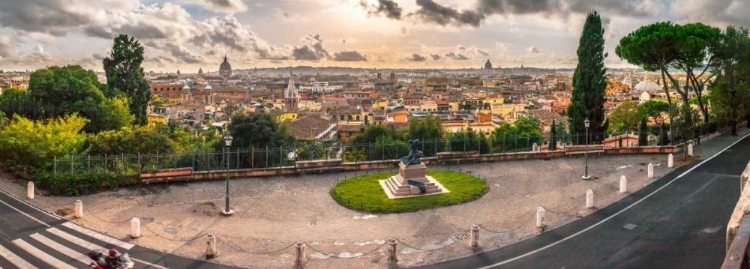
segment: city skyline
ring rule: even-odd
[[[124,33],[138,38],[145,47],[146,57],[143,65],[146,71],[195,73],[200,67],[205,71],[216,71],[226,53],[234,69],[294,66],[377,68],[480,68],[488,58],[495,67],[505,68],[521,66],[548,68],[574,68],[576,63],[576,50],[585,15],[590,10],[596,10],[602,15],[605,28],[605,53],[610,54],[604,63],[611,68],[632,67],[614,54],[614,48],[621,37],[644,24],[667,20],[679,23],[698,21],[723,28],[727,25],[744,26],[750,24],[750,19],[740,15],[750,11],[750,3],[735,0],[713,1],[680,0],[616,1],[531,1],[477,0],[466,1],[450,0],[312,0],[308,1],[222,0],[171,0],[87,1],[38,0],[34,1],[3,1],[0,5],[0,70],[30,70],[52,65],[79,64],[97,71],[101,70],[101,59],[107,55],[115,34]]]

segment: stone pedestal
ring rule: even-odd
[[[382,180],[381,184],[389,197],[396,198],[401,198],[409,196],[414,196],[436,194],[447,192],[442,185],[441,185],[431,177],[425,175],[426,167],[423,163],[407,166],[402,163],[399,164],[400,169],[398,174],[390,177],[386,180]],[[425,184],[425,193],[422,195],[417,187],[408,184],[408,180],[419,182]]]

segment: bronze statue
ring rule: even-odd
[[[413,139],[408,141],[410,145],[409,155],[405,156],[406,157],[401,158],[402,163],[407,166],[415,164],[420,164],[421,162],[421,157],[423,156],[423,152],[417,149],[417,145],[420,141],[417,139]]]

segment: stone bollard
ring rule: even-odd
[[[594,203],[593,198],[594,200],[594,194],[593,190],[589,189],[586,192],[586,208],[590,208],[589,209],[594,207]]]
[[[620,178],[620,193],[624,193],[627,192],[627,179],[623,174]]]
[[[689,143],[687,147],[687,152],[689,157],[693,157],[694,156],[693,153],[693,144],[691,143]]]
[[[537,143],[533,143],[532,147],[532,151],[535,152],[537,152],[539,148],[538,144]]]
[[[388,255],[388,262],[393,265],[397,263],[398,262],[397,253],[397,241],[392,238],[388,240],[387,244],[389,244]]]
[[[652,163],[649,163],[648,167],[647,176],[649,178],[653,178],[654,176],[654,167]]]
[[[546,211],[544,207],[543,206],[539,206],[537,207],[536,218],[536,227],[538,228],[542,228],[545,226],[544,221],[544,216]]]
[[[306,254],[305,252],[306,246],[303,242],[299,241],[295,244],[296,251],[295,252],[295,267],[299,268],[303,268],[305,266],[306,262]]]
[[[141,235],[141,225],[140,221],[137,217],[133,217],[131,220],[131,238],[139,238]]]
[[[470,231],[470,245],[472,248],[476,248],[478,247],[479,227],[478,225],[474,224],[473,224]]]
[[[668,156],[668,168],[672,168],[674,165],[674,158],[673,154],[670,153]]]
[[[32,200],[34,199],[34,184],[31,180],[27,185],[27,199]]]
[[[216,243],[216,237],[212,234],[210,233],[206,235],[207,239],[207,248],[205,252],[206,259],[212,259],[218,255]]]
[[[83,218],[83,205],[81,200],[76,200],[74,206],[74,214],[77,219]]]

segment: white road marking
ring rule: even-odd
[[[70,266],[59,260],[42,251],[26,242],[20,239],[12,240],[12,242],[30,254],[36,257],[55,268],[70,269],[76,269],[76,267]]]
[[[10,208],[24,215],[41,224],[48,227],[52,227],[46,223],[41,221],[26,213],[12,206],[1,200],[0,199],[0,203],[4,204]]]
[[[0,188],[0,193],[2,193],[11,198],[20,202],[28,205],[49,216],[59,220],[61,217],[47,212],[36,207],[25,201],[21,200],[7,192],[1,189]],[[34,189],[37,190],[39,189]]]
[[[502,265],[524,258],[542,251],[569,240],[585,232],[594,228],[615,217],[638,204],[670,185],[678,179],[689,173],[703,164],[714,158],[749,136],[750,134],[747,134],[727,147],[681,174],[661,187],[625,208],[602,220],[585,229],[584,229],[569,236],[532,251],[526,253],[491,265],[479,268],[480,269],[487,269]]]
[[[0,246],[0,255],[14,265],[20,268],[29,269],[37,269],[37,268],[21,258],[6,248],[1,245]]]
[[[80,238],[76,237],[58,229],[54,228],[47,229],[47,231],[75,244],[87,249],[92,250],[101,249],[105,249],[104,247],[93,244]],[[165,267],[147,262],[142,260],[131,257],[131,260],[147,265],[154,268],[169,269]]]
[[[40,234],[36,233],[29,236],[34,239],[46,245],[67,256],[79,261],[84,264],[89,264],[91,261],[91,259],[87,257],[87,255],[83,253],[80,253],[67,247],[56,242]]]
[[[163,269],[169,269],[169,268],[154,264],[138,259],[134,258],[131,257],[130,259],[137,262],[148,265],[150,267],[158,268]]]
[[[70,222],[66,222],[61,225],[99,240],[119,247],[128,250],[134,247],[134,245],[114,238],[95,232],[86,228],[81,227]]]

